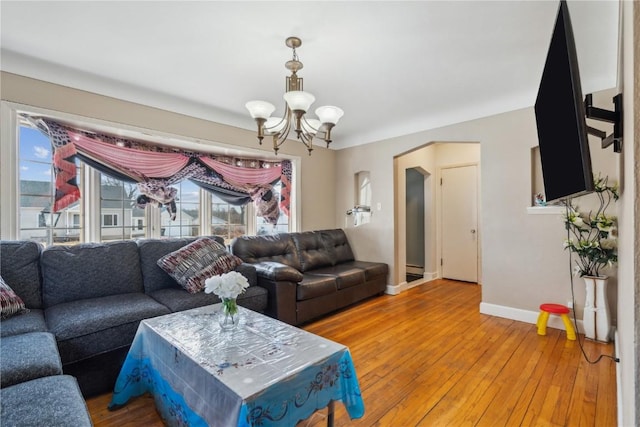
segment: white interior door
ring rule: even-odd
[[[452,279],[477,283],[478,279],[478,188],[477,165],[456,167],[441,169],[442,245],[442,256],[441,260],[442,272],[442,277]]]

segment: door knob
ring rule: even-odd
[[[475,229],[471,229],[471,233],[474,234],[476,233],[476,230]]]

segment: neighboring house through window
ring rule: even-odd
[[[233,238],[247,234],[247,228],[248,206],[233,206],[223,201],[214,195],[211,195],[212,202],[211,205],[211,234],[222,236],[229,243]]]
[[[52,163],[52,152],[50,140],[39,131],[25,126],[20,126],[18,135],[19,141],[19,157],[18,166],[20,207],[19,212],[19,239],[28,240],[34,240],[45,244],[58,243],[68,244],[80,241],[80,235],[81,223],[75,221],[74,217],[69,215],[65,212],[53,212],[52,209],[54,197]],[[78,204],[76,202],[66,210],[74,209],[79,210]],[[83,168],[78,167],[78,174]]]
[[[102,216],[103,220],[102,222],[103,226],[118,226],[118,222],[117,218],[118,218],[117,214],[103,214]]]

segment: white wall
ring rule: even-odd
[[[640,78],[638,72],[640,68],[640,9],[635,2],[623,1],[623,80],[624,135],[623,156],[621,162],[623,172],[622,181],[623,188],[619,204],[619,252],[617,318],[617,347],[621,361],[619,365],[618,385],[620,392],[619,399],[622,403],[619,413],[618,422],[620,426],[640,425],[640,386],[638,376],[640,360],[638,347],[640,340],[640,329],[638,313],[640,313],[640,281],[638,276],[640,271],[640,228],[637,213],[640,209],[640,118],[638,113],[640,109]]]

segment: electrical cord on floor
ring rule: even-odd
[[[576,332],[578,331],[578,325],[575,307],[576,305],[574,287],[574,283],[572,271],[573,262],[572,251],[569,251],[569,270],[571,293],[572,303],[573,319]],[[576,333],[576,338],[584,358],[589,364],[597,364],[604,358],[608,358],[619,364],[620,359],[615,356],[601,353],[595,360],[591,360],[586,353],[579,333]],[[566,218],[568,218],[570,211],[570,199],[565,200]],[[570,231],[567,225],[567,241],[570,241]]]

